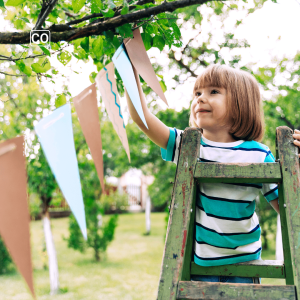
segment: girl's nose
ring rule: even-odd
[[[197,102],[200,103],[201,102],[205,102],[205,97],[202,95],[204,94],[200,95],[197,99]]]

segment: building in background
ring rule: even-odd
[[[147,201],[150,201],[149,195],[147,189],[148,186],[153,183],[154,179],[152,175],[147,176],[143,174],[141,170],[137,169],[130,169],[129,171],[123,174],[120,178],[112,177],[107,177],[106,182],[111,185],[117,187],[119,193],[121,194],[125,193],[128,194],[128,202],[130,211],[143,211],[146,209]]]

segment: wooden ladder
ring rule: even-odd
[[[300,185],[298,148],[293,145],[292,129],[283,126],[277,128],[276,150],[277,158],[276,163],[245,163],[241,164],[205,163],[199,163],[199,155],[201,136],[200,130],[195,128],[187,128],[182,134],[179,159],[178,161],[170,211],[165,247],[162,264],[157,299],[161,300],[178,299],[220,299],[224,300],[243,299],[267,300],[284,299],[300,299],[300,276],[299,272],[300,260]],[[195,207],[196,184],[200,182],[237,183],[279,183],[279,200],[284,256],[284,261],[266,261],[260,260],[244,263],[214,267],[202,267],[192,262],[193,238]],[[190,281],[191,275],[241,276],[246,277],[275,278],[286,278],[286,285],[281,286],[275,285],[216,283]]]

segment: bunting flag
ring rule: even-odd
[[[167,105],[168,105],[166,98],[159,82],[154,71],[151,63],[146,51],[139,29],[133,30],[133,39],[127,38],[123,41],[132,64],[139,74]]]
[[[35,126],[35,130],[40,142],[50,167],[65,198],[78,223],[83,235],[86,240],[87,238],[86,223],[83,199],[82,194],[77,160],[75,150],[73,135],[71,113],[71,109],[70,104],[65,104],[57,109],[50,115],[44,118]]]
[[[122,44],[117,50],[114,55],[112,59],[112,60],[120,75],[122,79],[129,96],[140,118],[146,127],[148,130],[148,128],[144,115],[143,111],[136,81],[134,75],[132,66],[125,49],[124,44]]]
[[[78,118],[84,135],[94,161],[95,165],[101,185],[103,192],[105,189],[104,183],[103,166],[103,162],[102,145],[100,125],[99,118],[97,102],[97,95],[95,83],[84,89],[78,96],[74,97],[73,101]]]
[[[96,82],[101,94],[103,100],[105,105],[106,110],[115,130],[117,133],[127,154],[130,163],[130,154],[127,136],[124,122],[121,110],[120,101],[118,95],[115,77],[114,64],[111,62],[99,72],[96,78]]]
[[[24,137],[20,136],[0,143],[0,189],[1,193],[0,202],[0,234],[12,258],[20,272],[24,278],[34,298],[35,296],[33,281],[30,242],[30,227],[29,229],[30,219],[27,197],[27,184],[26,163],[24,155]]]

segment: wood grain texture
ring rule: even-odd
[[[157,299],[164,300],[176,299],[177,286],[178,282],[182,277],[189,276],[182,270],[190,267],[191,253],[190,232],[190,218],[194,195],[194,170],[200,148],[201,133],[199,129],[193,128],[187,128],[182,134],[182,142],[180,148],[180,154],[177,168],[170,213],[164,254],[163,259]],[[185,265],[182,263],[185,258]]]
[[[212,300],[234,300],[232,299],[244,300],[296,300],[295,293],[295,286],[284,286],[249,284],[240,284],[220,283],[198,282],[187,282],[181,281],[178,285],[178,295],[177,299]]]
[[[278,159],[279,157],[282,173],[282,181],[281,192],[284,196],[284,203],[281,203],[281,216],[285,215],[287,226],[289,247],[291,256],[291,260],[289,260],[287,253],[284,253],[285,261],[286,264],[287,284],[295,284],[297,292],[298,299],[300,299],[300,276],[299,272],[300,260],[300,184],[299,167],[298,148],[293,143],[293,136],[292,138],[293,131],[289,128],[285,126],[277,127],[277,137]],[[286,246],[285,244],[284,251],[288,250],[287,244]],[[283,243],[287,242],[287,240],[283,239]],[[291,279],[292,276],[294,280]]]
[[[196,166],[195,174],[195,178],[198,178],[198,181],[202,182],[237,183],[275,183],[280,181],[281,177],[280,164],[278,163],[241,163],[237,164],[227,163],[222,163],[198,162]]]
[[[191,275],[204,275],[227,276],[252,277],[267,278],[285,278],[285,270],[284,266],[283,261],[275,261],[267,260],[265,261],[261,260],[257,260],[250,263],[242,263],[229,265],[219,266],[206,267],[200,266],[194,263],[191,264]]]

